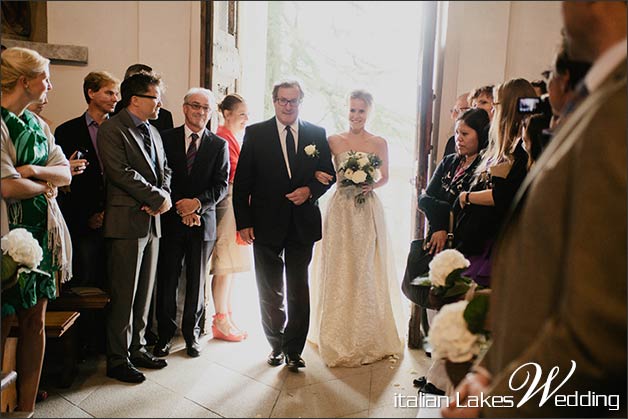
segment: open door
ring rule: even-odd
[[[201,41],[202,45],[201,58],[201,86],[212,90],[218,103],[229,93],[236,93],[238,86],[238,82],[241,72],[241,61],[237,46],[238,38],[238,1],[231,0],[227,1],[206,1],[201,3]],[[208,333],[211,329],[211,315],[214,311],[211,288],[211,278],[208,273],[206,277],[205,292],[205,315],[201,322],[201,333]],[[214,133],[218,126],[218,113],[215,111],[207,127]]]

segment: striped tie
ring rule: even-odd
[[[192,133],[190,137],[191,137],[191,142],[188,148],[186,156],[187,168],[188,175],[190,174],[192,169],[197,151],[196,141],[199,137],[196,133]]]
[[[141,124],[137,127],[140,132],[142,136],[144,145],[146,150],[148,154],[152,159],[152,142],[148,126],[145,124]]]

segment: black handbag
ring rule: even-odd
[[[402,291],[407,298],[414,303],[422,307],[431,308],[428,300],[429,294],[429,287],[413,285],[411,282],[418,277],[427,275],[429,271],[429,264],[433,258],[433,255],[429,253],[429,238],[412,240],[407,259],[406,267],[402,284]],[[450,218],[448,235],[446,248],[453,248],[453,232],[454,216],[452,211],[450,211]]]

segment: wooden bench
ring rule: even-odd
[[[80,313],[75,311],[46,311],[45,328],[46,337],[58,338],[64,335],[74,324],[80,315]],[[16,337],[19,335],[19,328],[16,318],[11,325],[11,331],[9,336]]]

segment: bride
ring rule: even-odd
[[[312,307],[309,340],[318,346],[320,355],[329,367],[342,366],[353,367],[371,363],[390,355],[403,353],[403,316],[401,299],[385,224],[383,206],[373,190],[386,184],[388,180],[388,153],[386,140],[367,131],[364,127],[374,103],[371,94],[361,90],[351,92],[349,113],[350,131],[330,136],[328,140],[337,173],[337,188],[330,200],[324,221],[323,239],[315,251],[312,279]],[[365,157],[382,163],[378,169],[370,171],[375,183],[362,182],[358,185],[350,169],[344,170],[351,157]],[[318,171],[316,176],[319,181],[326,184],[331,180],[331,175]]]

